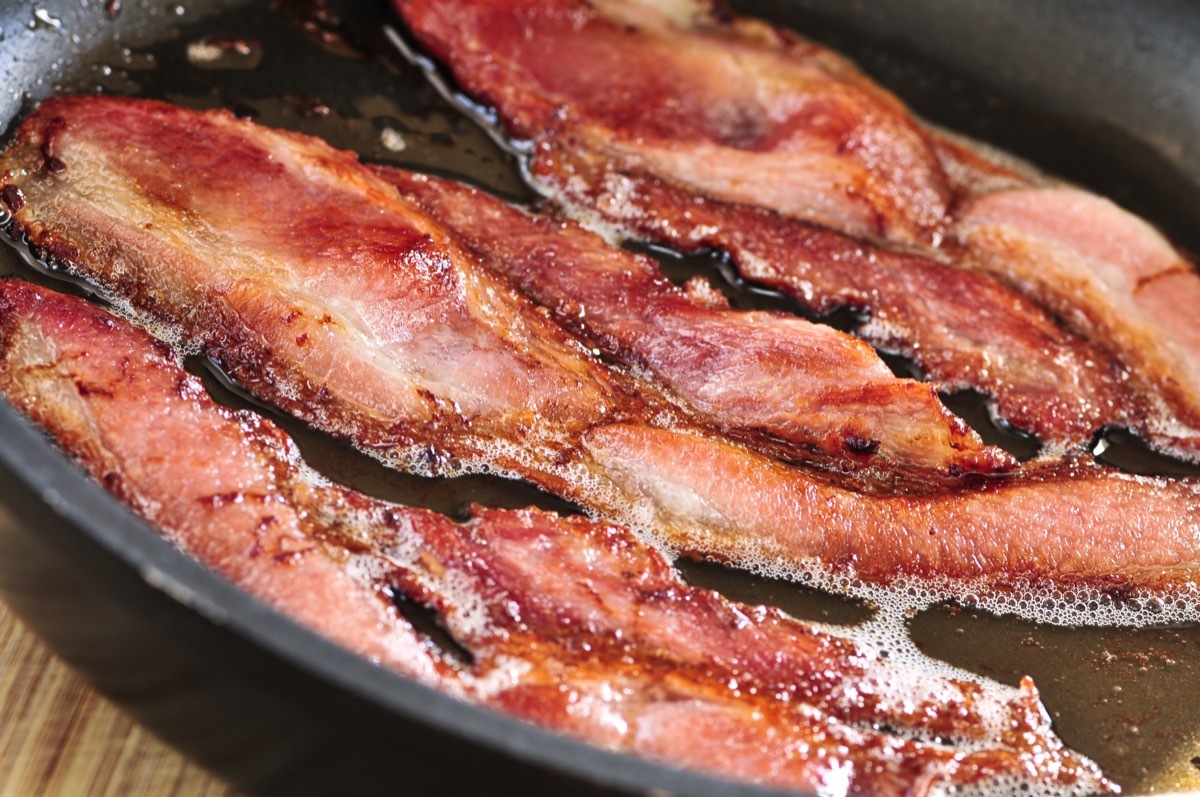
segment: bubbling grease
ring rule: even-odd
[[[943,579],[900,576],[884,585],[862,581],[816,560],[799,563],[763,558],[753,546],[730,545],[721,555],[723,560],[736,562],[737,567],[762,578],[797,583],[816,590],[865,601],[877,608],[879,617],[901,624],[921,611],[952,601],[966,608],[978,609],[1000,616],[1013,616],[1036,623],[1072,627],[1119,627],[1144,628],[1195,623],[1200,614],[1200,586],[1193,584],[1179,587],[1169,596],[1149,590],[1126,590],[1117,595],[1099,588],[1073,584],[1068,586],[1022,581],[1000,587],[984,578],[966,579]]]
[[[903,705],[916,695],[935,704],[954,704],[962,695],[949,681],[965,680],[980,687],[971,704],[981,723],[972,735],[945,737],[913,729],[890,729],[896,736],[926,743],[952,744],[965,753],[990,749],[1012,723],[1012,703],[1028,695],[1028,687],[1017,688],[989,680],[928,657],[917,648],[908,633],[906,621],[916,607],[924,607],[934,593],[913,590],[879,590],[871,594],[879,606],[873,618],[852,628],[809,623],[822,633],[853,642],[864,665],[865,677],[847,684],[844,699],[848,706],[863,689],[875,695],[883,704]],[[358,511],[335,505],[318,514],[320,520],[349,527],[366,540],[374,536],[371,530],[386,526],[393,529],[384,552],[388,563],[404,569],[428,590],[443,597],[451,612],[437,620],[455,641],[469,646],[471,640],[486,639],[495,633],[489,604],[470,578],[454,570],[434,574],[422,565],[423,544],[409,517],[392,514],[387,504],[374,504]],[[502,656],[488,660],[488,666],[480,672],[461,662],[456,665],[466,697],[484,702],[520,684],[533,667],[529,661]],[[932,785],[932,794],[967,795],[1022,794],[1037,797],[1082,797],[1091,792],[1086,782],[1073,787],[1056,787],[1006,774],[973,787]],[[349,554],[345,570],[368,589],[390,582],[389,567],[375,557]],[[304,462],[297,447],[289,439],[281,455],[293,469],[295,481],[317,490],[338,486]],[[597,703],[588,709],[595,717],[608,717],[615,737],[629,733],[618,708],[625,696],[614,691],[606,697],[587,698]],[[827,792],[831,795],[843,794],[832,781]],[[877,725],[863,724],[862,731],[878,731]]]

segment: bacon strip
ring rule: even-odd
[[[952,196],[937,155],[902,105],[825,50],[749,20],[709,16],[717,2],[684,2],[671,14],[656,3],[618,0],[585,3],[561,0],[505,0],[497,3],[396,0],[396,7],[435,55],[446,61],[468,88],[499,108],[516,138],[542,141],[553,128],[586,138],[587,146],[628,167],[656,172],[707,195],[742,203],[761,204],[860,236],[890,236],[914,241],[931,239],[942,225]]]
[[[1176,410],[1194,437],[1200,403],[1200,328],[1194,308],[1200,307],[1200,276],[1190,262],[1149,225],[1102,198],[1072,188],[1054,187],[999,191],[977,197],[964,206],[954,232],[972,265],[995,274],[1039,299],[1088,339],[1101,342],[1129,367],[1133,378]]]
[[[942,406],[933,385],[897,379],[869,347],[834,329],[777,313],[733,311],[712,290],[694,286],[690,295],[664,279],[651,259],[613,248],[573,223],[529,216],[468,186],[389,168],[377,171],[451,228],[493,269],[503,274],[572,329],[582,332],[609,356],[656,377],[716,427],[756,447],[786,458],[845,468],[869,466],[889,480],[1009,470],[1017,463],[1000,449],[985,447],[975,433]]]
[[[609,475],[642,499],[640,507],[689,543],[687,549],[768,570],[790,561],[797,568],[821,571],[820,563],[836,563],[841,571],[869,582],[886,583],[904,575],[961,581],[954,593],[963,595],[964,585],[979,584],[985,592],[1047,582],[1093,595],[1120,595],[1129,589],[1184,595],[1194,604],[1200,576],[1200,484],[1126,475],[1081,459],[1030,470],[1022,478],[929,496],[896,495],[870,497],[819,482],[781,464],[741,455],[726,442],[642,427],[611,425],[588,432],[584,444]]]
[[[235,584],[269,604],[286,610],[329,639],[421,682],[455,691],[450,671],[380,593],[351,579],[314,533],[296,491],[304,488],[294,482],[298,453],[283,432],[259,417],[217,407],[197,380],[182,369],[167,348],[139,330],[78,299],[45,292],[11,279],[0,280],[0,390],[10,402],[53,435],[61,446],[111,492],[174,543]]]
[[[570,177],[557,193],[566,203],[593,209],[642,238],[687,251],[727,251],[740,274],[750,282],[780,291],[818,314],[849,306],[869,315],[869,320],[855,332],[881,349],[906,355],[946,390],[976,389],[992,398],[997,415],[1012,426],[1032,433],[1053,453],[1084,445],[1105,425],[1133,428],[1161,448],[1175,450],[1192,444],[1171,433],[1160,434],[1155,407],[1132,388],[1127,371],[1108,355],[1066,330],[1039,305],[988,276],[952,268],[924,256],[881,249],[820,228],[796,223],[752,207],[709,201],[700,203],[688,192],[661,180],[613,174],[606,164],[584,155],[565,154],[533,165],[544,185]],[[554,171],[541,171],[542,162]]]
[[[564,519],[539,511],[479,510],[461,525],[428,511],[383,503],[303,478],[291,442],[270,422],[216,405],[162,344],[87,303],[7,280],[0,282],[0,391],[53,435],[70,455],[167,538],[252,594],[351,649],[450,693],[604,746],[732,777],[825,793],[908,794],[912,784],[976,784],[1004,776],[1053,790],[1113,790],[1092,763],[1066,750],[1053,735],[1030,682],[1017,691],[934,675],[881,660],[875,652],[766,608],[741,605],[684,584],[660,555],[620,528],[579,518]],[[396,590],[432,608],[473,660],[453,665],[415,632],[385,597]],[[912,738],[870,729],[880,724],[916,735]]]
[[[746,279],[778,288],[819,312],[847,304],[872,314],[861,334],[879,348],[905,353],[946,388],[973,387],[993,397],[1000,417],[1038,437],[1055,451],[1087,444],[1096,431],[1111,424],[1131,428],[1160,450],[1200,459],[1200,327],[1187,310],[1200,293],[1196,269],[1144,224],[1126,213],[969,148],[919,124],[900,103],[830,52],[790,34],[728,14],[718,2],[678,2],[665,9],[642,0],[505,0],[501,2],[393,0],[414,34],[472,96],[496,108],[511,136],[533,141],[531,172],[540,189],[623,228],[628,234],[686,251],[710,246],[728,253]],[[1115,232],[1096,238],[1097,215]]]
[[[604,420],[648,412],[581,345],[486,268],[479,268],[446,228],[360,165],[354,156],[300,135],[244,125],[225,113],[198,114],[159,103],[78,97],[46,102],[2,161],[9,195],[20,196],[19,224],[48,257],[70,264],[156,318],[181,328],[244,388],[299,415],[311,415],[368,448],[419,460],[431,444],[469,462],[487,461],[502,471],[558,458],[563,440]],[[528,456],[495,447],[499,439],[530,450]],[[454,461],[420,461],[428,469],[454,469]]]
[[[676,551],[696,556],[717,555],[747,565],[773,560],[794,574],[815,564],[886,583],[902,572],[940,580],[938,590],[977,589],[944,578],[977,574],[999,590],[1030,583],[1155,590],[1179,599],[1193,591],[1200,559],[1200,500],[1194,482],[1131,478],[1097,467],[1066,465],[1012,478],[894,494],[871,495],[830,474],[787,466],[689,423],[649,385],[605,368],[534,305],[493,274],[454,234],[350,157],[304,136],[271,131],[222,113],[195,113],[160,104],[91,97],[52,101],[24,122],[0,166],[9,176],[2,191],[23,197],[13,224],[35,247],[156,321],[174,325],[182,339],[206,352],[249,391],[330,432],[419,470],[491,468],[523,477],[601,514],[635,523]],[[56,166],[45,166],[45,149],[53,149]]]

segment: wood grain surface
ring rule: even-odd
[[[234,797],[235,792],[150,735],[95,692],[59,660],[0,602],[0,797],[137,797],[141,795],[175,797]]]

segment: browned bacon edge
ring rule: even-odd
[[[477,509],[462,525],[425,510],[386,504],[305,477],[291,442],[267,420],[218,406],[168,349],[143,332],[84,302],[4,279],[0,284],[0,392],[44,428],[68,454],[167,539],[253,595],[353,651],[451,694],[601,745],[740,779],[825,793],[909,794],[913,783],[970,785],[1002,778],[1073,792],[1113,789],[1091,763],[1065,749],[1053,735],[1030,682],[1012,693],[887,663],[849,640],[801,624],[772,609],[737,604],[683,583],[660,554],[617,526],[534,511]],[[394,592],[431,607],[471,659],[464,664],[443,657],[407,623],[390,600]]]
[[[878,348],[905,353],[945,388],[974,388],[992,397],[1000,417],[1049,444],[1048,454],[1086,445],[1106,425],[1130,428],[1156,448],[1194,461],[1200,456],[1200,329],[1190,309],[1200,298],[1196,269],[1146,224],[1100,199],[1058,185],[926,127],[849,63],[803,38],[729,13],[721,3],[682,2],[666,7],[638,0],[393,1],[421,45],[448,67],[467,94],[495,108],[511,135],[534,142],[531,171],[539,188],[638,237],[685,251],[710,247],[730,254],[745,279],[779,289],[819,313],[846,304],[872,315],[861,334]]]
[[[935,580],[937,592],[950,595],[1052,586],[1100,596],[1152,593],[1194,618],[1200,562],[1200,495],[1193,481],[1134,477],[1075,460],[957,489],[869,494],[812,470],[788,466],[686,422],[651,386],[603,367],[591,354],[476,258],[456,235],[351,156],[308,137],[259,127],[224,113],[187,111],[159,103],[82,96],[48,102],[21,125],[15,142],[0,160],[15,230],[43,253],[210,356],[250,393],[316,425],[408,468],[491,469],[522,477],[606,516],[629,522],[676,552],[799,576],[814,571],[886,585],[903,576]]]

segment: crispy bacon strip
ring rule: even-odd
[[[1188,310],[1200,296],[1196,269],[1142,222],[1100,200],[1063,188],[922,126],[899,102],[824,48],[759,23],[729,15],[719,3],[682,0],[667,7],[641,0],[393,1],[414,34],[472,96],[496,108],[511,135],[535,142],[530,169],[540,189],[620,226],[630,234],[684,250],[711,246],[729,253],[746,279],[774,286],[819,311],[848,303],[873,315],[862,334],[877,346],[907,354],[946,388],[973,387],[995,398],[999,415],[1058,449],[1083,445],[1106,424],[1130,427],[1157,448],[1200,459],[1200,326]],[[811,225],[874,243],[867,247]],[[879,252],[880,243],[906,254]],[[1097,225],[1113,231],[1095,237]]]
[[[160,104],[91,97],[50,101],[24,122],[0,166],[9,176],[0,191],[22,198],[13,218],[16,230],[67,268],[158,321],[175,325],[183,339],[213,357],[249,391],[318,426],[386,455],[426,456],[401,462],[410,467],[493,467],[525,477],[598,513],[639,523],[678,552],[721,556],[747,565],[770,558],[797,571],[819,562],[881,582],[905,573],[934,578],[976,573],[998,588],[1034,582],[1153,589],[1179,598],[1194,588],[1200,556],[1200,499],[1192,482],[1132,478],[1096,467],[1064,466],[997,481],[891,495],[870,495],[831,474],[789,467],[688,423],[648,385],[605,369],[530,302],[497,277],[446,228],[350,157],[308,137],[268,130],[223,113],[195,113]],[[1045,542],[1014,546],[1013,538]],[[938,586],[954,594],[955,581]]]
[[[933,238],[942,225],[952,196],[936,153],[903,106],[825,50],[749,20],[708,16],[716,2],[678,2],[676,12],[663,11],[661,4],[631,0],[505,0],[498,2],[396,0],[395,4],[419,38],[450,66],[468,88],[499,108],[515,137],[541,141],[550,129],[568,131],[621,165],[658,173],[705,194],[737,202],[764,205],[861,236],[889,236],[915,241]]]
[[[698,286],[686,293],[663,278],[653,260],[613,248],[573,223],[531,216],[462,184],[382,167],[378,172],[451,228],[491,267],[504,275],[570,327],[583,333],[609,356],[656,377],[715,426],[755,446],[786,458],[846,468],[872,465],[888,479],[1009,470],[1017,462],[998,448],[983,446],[977,435],[943,407],[933,385],[898,379],[868,346],[834,329],[782,314],[732,311],[713,290]],[[908,471],[894,476],[896,465]]]
[[[566,438],[607,419],[647,413],[646,400],[633,401],[585,348],[489,270],[478,267],[448,229],[359,164],[355,157],[307,137],[243,124],[224,113],[195,113],[160,103],[79,97],[54,99],[44,104],[2,163],[8,194],[31,241],[49,257],[70,264],[151,315],[184,330],[242,387],[371,448],[420,459],[432,442],[453,456],[507,470],[556,461]],[[525,455],[495,446],[498,440],[529,450]],[[436,459],[422,463],[431,470],[456,466]]]
[[[303,478],[291,442],[272,423],[216,405],[168,350],[148,335],[86,303],[8,279],[0,283],[0,391],[42,425],[70,455],[167,538],[252,594],[352,650],[451,693],[594,743],[735,778],[826,793],[910,794],[911,784],[973,784],[1013,776],[1044,789],[1112,790],[1092,764],[1069,751],[1055,738],[1030,682],[1019,691],[937,676],[889,663],[847,639],[803,625],[772,609],[740,605],[682,583],[662,556],[619,527],[539,512],[477,509],[474,518],[461,525],[426,510],[390,505]],[[472,659],[467,665],[452,665],[414,631],[384,596],[396,590],[434,609]],[[946,739],[934,742],[871,730],[880,724]]]

